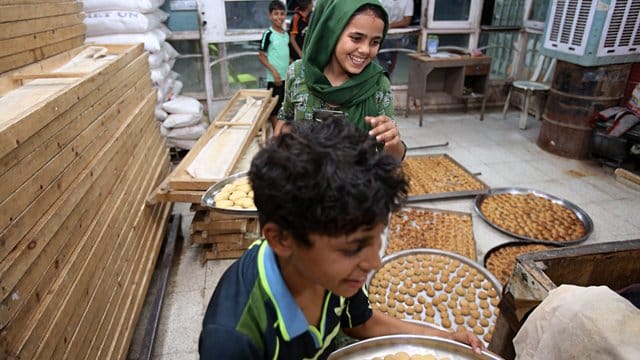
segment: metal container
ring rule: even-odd
[[[409,355],[433,355],[438,358],[442,358],[446,357],[452,360],[462,359],[467,360],[474,360],[478,359],[489,360],[500,360],[502,358],[488,351],[484,351],[480,354],[476,354],[470,347],[452,340],[437,337],[414,335],[389,335],[387,336],[375,337],[352,344],[333,352],[328,358],[330,360],[355,360],[380,358],[400,352],[405,352]]]
[[[497,188],[493,189],[487,194],[478,195],[475,200],[475,204],[474,209],[479,216],[492,227],[508,235],[531,242],[563,246],[576,244],[585,241],[591,234],[593,230],[593,224],[592,220],[586,212],[576,205],[568,201],[540,191],[531,189],[511,187],[505,188]],[[488,198],[499,194],[516,194],[521,195],[532,194],[539,197],[547,199],[572,211],[579,220],[583,223],[585,230],[585,234],[581,237],[575,240],[565,241],[554,241],[542,239],[537,239],[517,234],[503,228],[492,222],[482,213],[481,208],[482,203]]]
[[[222,208],[215,206],[215,200],[214,202],[215,195],[219,193],[225,185],[233,183],[237,180],[248,176],[248,172],[241,172],[228,176],[207,189],[201,199],[201,205],[212,209],[217,212],[242,217],[257,217],[257,209],[234,209]]]

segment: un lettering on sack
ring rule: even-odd
[[[152,12],[159,8],[164,2],[164,0],[83,0],[83,8],[85,13],[92,12],[110,10],[125,10],[138,11],[144,13]]]
[[[86,26],[86,36],[93,36],[122,33],[143,33],[159,27],[162,23],[164,17],[161,10],[157,10],[147,14],[136,11],[120,10],[112,10],[108,11],[104,11],[90,12],[85,14],[84,22]]]
[[[203,106],[197,99],[186,96],[178,96],[171,100],[166,102],[162,104],[163,109],[168,113],[172,114],[176,113],[189,114],[202,114],[203,110]]]

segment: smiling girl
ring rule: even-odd
[[[398,159],[403,159],[406,148],[400,137],[395,121],[391,84],[380,66],[372,62],[377,55],[388,28],[388,17],[379,1],[355,0],[346,1],[334,0],[319,0],[314,9],[305,41],[302,59],[295,62],[289,67],[285,84],[285,94],[283,104],[278,116],[279,123],[276,127],[276,135],[289,123],[296,121],[311,121],[316,110],[332,110],[344,113],[349,121],[358,127],[366,130],[380,143],[384,143],[384,151]]]

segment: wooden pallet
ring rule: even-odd
[[[262,103],[258,117],[252,126],[246,128],[246,135],[239,144],[235,143],[237,151],[219,161],[230,161],[226,175],[248,170],[251,158],[259,148],[258,144],[264,142],[264,137],[259,139],[259,129],[262,136],[267,133],[268,117],[275,106],[278,98],[272,98],[269,90],[240,90],[234,96],[205,133],[196,144],[156,191],[156,201],[187,202],[197,204],[206,190],[221,179],[209,179],[195,178],[188,173],[187,169],[211,138],[216,137],[225,126],[215,126],[216,123],[224,124],[235,115],[234,111],[241,107],[248,96],[259,100],[267,100]]]
[[[256,240],[260,237],[260,229],[257,217],[236,216],[227,214],[223,214],[210,209],[199,206],[191,206],[195,213],[190,228],[190,241],[195,244],[199,244],[203,246],[202,261],[217,259],[237,258]]]
[[[157,97],[150,84],[147,58],[140,45],[130,46],[106,46],[108,58],[100,61],[98,67],[84,71],[76,78],[54,78],[40,75],[72,70],[68,62],[86,46],[0,76],[1,101],[15,97],[15,93],[28,94],[28,89],[37,87],[33,102],[23,104],[24,110],[0,114],[0,180],[7,183],[0,191],[0,358],[124,358],[131,340],[164,234],[171,207],[170,203],[148,204],[146,200],[170,171],[168,152],[153,115]],[[88,60],[74,63],[86,70]]]

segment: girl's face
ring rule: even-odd
[[[381,44],[384,28],[384,21],[378,17],[371,11],[365,11],[354,16],[347,25],[339,37],[330,62],[328,66],[343,73],[348,76],[360,73],[376,56],[379,50]]]

